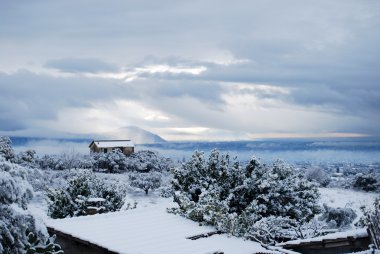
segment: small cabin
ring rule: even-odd
[[[90,143],[89,147],[91,152],[96,153],[109,153],[113,151],[118,150],[122,152],[123,154],[128,155],[132,154],[134,151],[134,143],[130,140],[94,140]]]

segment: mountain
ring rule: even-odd
[[[132,140],[135,144],[143,144],[162,143],[167,141],[155,134],[135,126],[127,126],[129,127],[124,127],[111,132],[104,133],[103,135],[105,138],[120,139],[128,139]]]

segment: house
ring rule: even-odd
[[[134,151],[134,143],[130,140],[94,140],[90,143],[89,147],[91,152],[96,153],[108,153],[116,150],[120,150],[122,152],[126,155],[132,154]]]

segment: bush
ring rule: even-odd
[[[33,195],[33,189],[26,179],[26,170],[25,168],[7,161],[0,155],[0,253],[24,253],[28,241],[26,231],[31,232],[39,238],[43,240],[48,236],[44,225],[39,223],[27,210],[27,206]]]
[[[54,243],[56,238],[55,235],[53,237],[49,237],[45,243],[41,243],[41,242],[38,238],[33,232],[29,232],[27,235],[28,242],[25,249],[26,249],[26,254],[62,254],[64,253],[59,244]]]
[[[14,151],[12,147],[12,143],[9,137],[1,136],[0,137],[0,156],[1,156],[7,160],[12,160],[15,156],[15,155]]]
[[[170,159],[159,156],[156,152],[150,151],[139,151],[137,152],[132,154],[128,157],[126,161],[128,170],[142,172],[146,172],[157,171],[159,172],[168,171],[173,167],[173,163]]]
[[[48,215],[53,218],[61,218],[77,216],[87,215],[88,201],[91,198],[100,198],[105,200],[102,202],[100,212],[110,212],[119,210],[123,205],[126,192],[124,186],[117,186],[96,178],[95,174],[88,170],[84,170],[68,180],[67,187],[62,189],[49,189],[47,194],[49,202]]]
[[[281,162],[277,162],[270,166],[260,163],[255,157],[245,166],[241,166],[235,157],[232,161],[228,155],[220,155],[218,151],[214,150],[206,163],[203,153],[195,152],[191,159],[183,164],[181,168],[174,170],[174,175],[172,185],[175,192],[174,200],[180,207],[171,211],[184,215],[193,220],[213,225],[220,229],[237,236],[249,236],[251,232],[255,230],[254,226],[256,222],[272,217],[283,218],[282,229],[291,229],[298,225],[309,222],[320,210],[317,201],[319,197],[317,186],[309,181],[301,174]]]
[[[310,181],[314,181],[320,184],[320,186],[325,187],[331,182],[331,180],[327,173],[321,168],[319,167],[315,167],[310,169],[306,172],[306,178]]]
[[[374,191],[377,189],[378,185],[377,179],[371,174],[363,175],[365,174],[357,174],[357,175],[354,181],[354,187],[368,192],[369,191]]]
[[[92,158],[94,162],[94,169],[96,170],[100,170],[109,173],[115,173],[119,172],[124,171],[127,169],[126,160],[126,155],[124,155],[121,151],[117,150],[116,150],[111,153],[94,153],[92,154]]]
[[[79,169],[77,168],[84,169],[91,169],[93,166],[93,162],[92,157],[84,155],[79,154],[74,152],[68,153],[67,154],[66,152],[59,155],[44,155],[42,158],[38,159],[38,163],[40,167],[40,168],[44,169],[61,170],[72,169],[74,168]]]
[[[29,167],[33,167],[33,168],[37,167],[36,158],[36,151],[32,150],[27,150],[23,152],[20,152],[15,158],[15,163],[19,164],[23,166]]]
[[[373,207],[371,208],[362,207],[361,209],[363,213],[363,215],[360,219],[358,223],[358,226],[367,227],[370,234],[371,240],[374,244],[377,249],[380,249],[380,197],[376,198],[373,204]]]
[[[336,208],[330,207],[325,204],[324,205],[324,210],[322,215],[320,219],[327,222],[331,228],[343,228],[349,226],[354,220],[357,216],[355,212],[352,208]]]

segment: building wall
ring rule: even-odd
[[[108,153],[112,152],[113,149],[116,149],[114,148],[99,148],[94,144],[90,147],[90,151],[96,153],[104,153],[106,149],[107,154]],[[125,148],[120,148],[125,155],[129,155],[133,153],[134,151],[134,147],[123,147]]]
[[[89,242],[61,232],[48,227],[48,231],[51,235],[55,234],[57,237],[55,242],[60,245],[64,253],[73,254],[118,254],[105,248]]]

